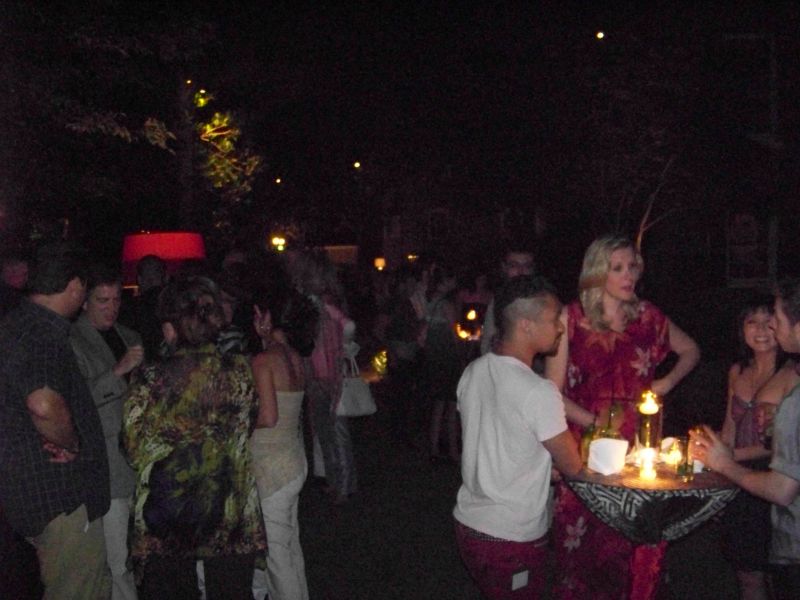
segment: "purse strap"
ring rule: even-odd
[[[342,369],[344,377],[360,377],[360,372],[357,363],[353,357],[345,357],[343,361],[343,367]]]

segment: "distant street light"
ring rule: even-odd
[[[361,163],[357,161],[353,163],[353,167],[356,169],[360,169],[361,167]]]
[[[278,236],[273,236],[271,239],[271,243],[274,249],[279,252],[283,252],[285,249],[286,241],[284,237]]]
[[[282,179],[279,177],[275,179],[275,183],[277,184],[281,184],[282,183]]]
[[[604,39],[605,35],[606,34],[602,31],[598,31],[596,34],[596,38],[599,40]]]

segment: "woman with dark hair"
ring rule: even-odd
[[[303,358],[309,356],[314,347],[319,314],[312,301],[294,290],[287,290],[280,294],[257,294],[253,323],[264,350],[252,359],[252,368],[259,399],[258,420],[250,441],[253,471],[255,475],[268,541],[266,572],[256,568],[252,589],[257,600],[262,600],[268,592],[270,600],[308,600],[308,594],[303,555],[299,537],[298,512],[299,495],[307,476],[307,467],[300,420],[305,388]]]
[[[774,299],[770,296],[758,296],[746,303],[737,318],[737,331],[739,339],[739,358],[730,369],[728,377],[728,396],[726,413],[721,435],[724,442],[734,450],[734,458],[754,469],[767,470],[771,455],[771,418],[783,398],[798,380],[793,364],[786,364],[786,357],[777,342],[774,331],[770,327],[774,312]],[[769,598],[765,574],[767,568],[770,531],[770,503],[742,490],[726,509],[722,536],[724,553],[737,572],[741,598],[751,600]]]
[[[636,406],[645,390],[664,396],[693,369],[699,359],[699,350],[695,342],[654,305],[637,297],[636,286],[643,270],[642,256],[627,237],[603,236],[594,241],[586,251],[579,280],[579,299],[565,307],[561,317],[566,333],[561,339],[557,354],[547,359],[545,373],[562,391],[570,429],[578,440],[581,428],[606,422],[612,406],[619,409],[619,434],[632,443],[638,418]],[[558,564],[562,572],[556,581],[557,598],[622,598],[633,592],[639,597],[652,597],[664,546],[637,546],[594,516],[564,483],[558,486],[554,510],[554,528]],[[678,358],[671,371],[661,378],[655,379],[656,367],[673,351]]]
[[[160,295],[159,308],[165,339],[174,350],[163,362],[147,366],[133,376],[124,416],[124,441],[131,464],[137,472],[131,554],[139,578],[141,598],[197,598],[196,560],[204,561],[206,598],[250,598],[254,556],[265,551],[266,544],[255,481],[250,469],[248,442],[259,411],[249,364],[243,356],[222,357],[214,346],[223,319],[216,286],[207,278],[197,277],[169,284]]]

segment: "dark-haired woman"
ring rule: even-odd
[[[170,284],[160,295],[159,312],[166,340],[174,350],[165,361],[145,367],[132,380],[124,417],[124,440],[130,462],[137,472],[131,554],[140,584],[140,598],[197,598],[196,560],[204,561],[206,598],[250,598],[254,556],[265,551],[266,543],[255,481],[250,469],[248,442],[259,410],[248,360],[241,356],[221,357],[214,344],[223,320],[216,285],[202,277]]]
[[[253,471],[256,478],[269,548],[266,571],[256,570],[253,582],[253,591],[257,600],[262,600],[268,592],[270,600],[308,600],[308,594],[303,555],[299,537],[298,510],[299,495],[307,476],[307,466],[300,421],[305,385],[303,358],[309,356],[314,347],[318,318],[316,307],[310,299],[296,292],[290,291],[277,297],[260,297],[254,309],[254,327],[262,342],[263,351],[253,358],[252,367],[259,399],[258,420],[250,441]]]
[[[785,365],[786,359],[770,326],[773,316],[774,298],[765,296],[753,299],[744,306],[737,321],[737,328],[740,344],[740,357],[729,371],[727,409],[722,431],[722,440],[733,449],[736,460],[748,463],[748,467],[767,470],[771,451],[768,429],[771,425],[771,417],[782,399],[798,379],[793,364]],[[723,548],[726,556],[736,571],[742,599],[752,600],[769,598],[765,574],[768,558],[770,523],[770,503],[742,490],[726,510],[723,522]]]

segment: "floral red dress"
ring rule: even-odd
[[[578,301],[567,306],[569,355],[563,394],[586,409],[596,413],[616,401],[622,404],[624,417],[620,432],[629,441],[633,441],[637,421],[636,406],[643,391],[649,388],[654,378],[655,369],[670,351],[668,320],[661,310],[642,300],[636,320],[628,323],[624,332],[593,330]],[[653,596],[663,550],[662,546],[636,546],[619,533],[597,519],[562,482],[559,487],[554,509],[554,531],[559,572],[556,583],[556,597],[568,599],[574,598],[613,599]],[[570,423],[569,428],[579,442],[581,428]]]

